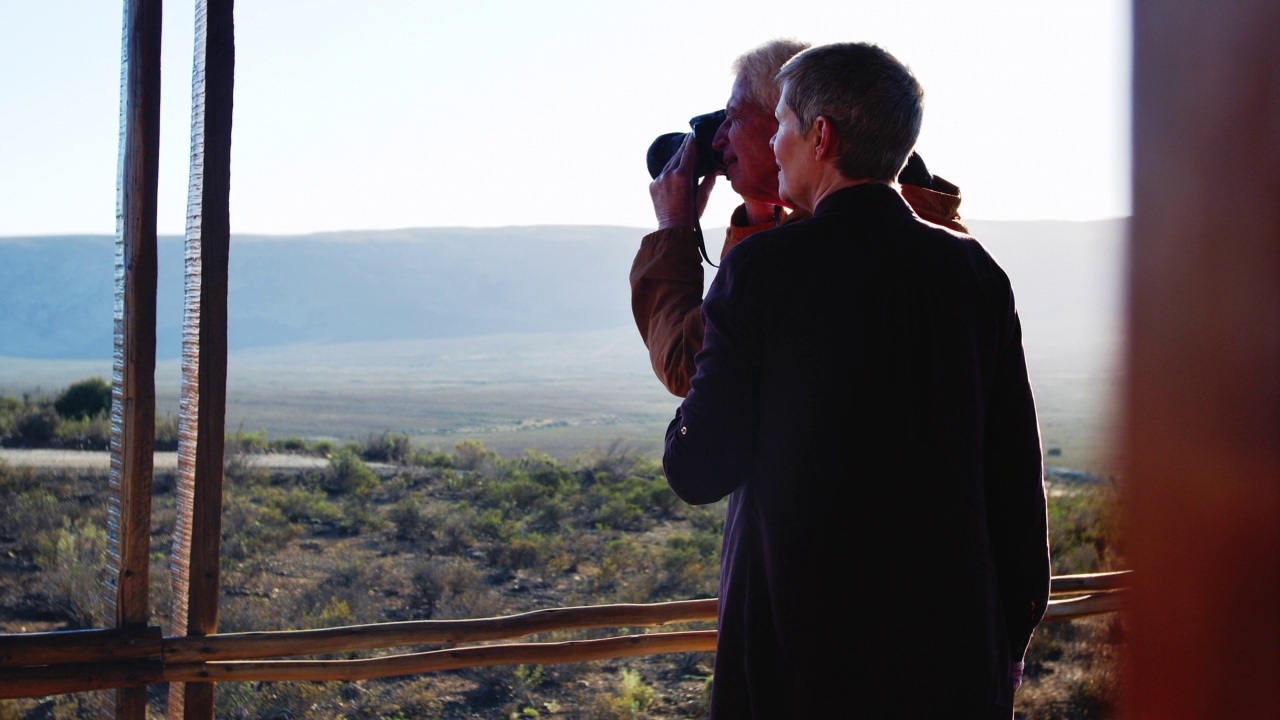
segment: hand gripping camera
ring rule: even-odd
[[[694,173],[696,178],[701,178],[709,174],[722,174],[725,168],[722,154],[712,149],[712,142],[716,133],[726,117],[724,109],[691,118],[690,123],[696,144],[697,156]],[[656,178],[674,155],[678,152],[688,133],[672,132],[657,137],[649,147],[647,155],[647,165],[652,179]]]

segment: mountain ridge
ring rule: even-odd
[[[228,346],[231,352],[310,343],[374,342],[527,333],[593,332],[632,325],[627,277],[640,238],[650,230],[621,226],[540,225],[485,228],[448,227],[334,231],[293,235],[233,234],[229,267]],[[1017,295],[1028,343],[1068,347],[1113,345],[1118,328],[1125,219],[1095,221],[968,221],[974,234],[1009,274]],[[91,360],[111,358],[115,237],[75,234],[0,238],[0,356],[39,359]],[[158,237],[157,358],[179,358],[182,320],[183,245],[181,236]],[[707,234],[715,238],[724,230],[710,227]],[[715,268],[703,267],[708,284]]]

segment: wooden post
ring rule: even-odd
[[[1124,714],[1135,719],[1280,718],[1280,501],[1280,4],[1273,0],[1137,0],[1134,5],[1134,213],[1129,257],[1128,336],[1122,457],[1127,461],[1126,533],[1133,576]]]
[[[233,2],[229,0],[200,0],[196,3],[191,156],[186,245],[186,269],[177,520],[175,525],[173,566],[175,635],[203,636],[216,633],[220,587],[220,543],[224,450],[227,347],[227,280],[229,257],[229,198],[234,56]],[[171,687],[169,717],[191,720],[213,717],[213,684],[189,683]]]
[[[149,620],[149,567],[155,419],[154,372],[155,368],[157,259],[156,234],[160,110],[161,0],[125,0],[123,22],[115,266],[112,431],[110,485],[108,516],[110,585],[107,589],[107,603],[117,628],[139,630],[147,627]],[[118,689],[114,696],[114,716],[123,720],[143,720],[146,709],[145,688]]]

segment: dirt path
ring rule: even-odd
[[[0,460],[14,467],[23,467],[109,470],[110,466],[110,453],[105,451],[92,451],[0,448]],[[324,467],[328,465],[328,459],[309,456],[269,453],[247,456],[250,463],[259,466],[273,468],[297,468]],[[177,452],[156,452],[154,458],[155,469],[177,469]]]

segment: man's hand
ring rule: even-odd
[[[650,184],[651,197],[653,201],[659,229],[684,228],[692,229],[704,210],[715,181],[715,174],[708,174],[697,184],[695,193],[693,172],[697,158],[697,150],[693,134],[688,133],[680,149],[668,162],[664,169]]]

